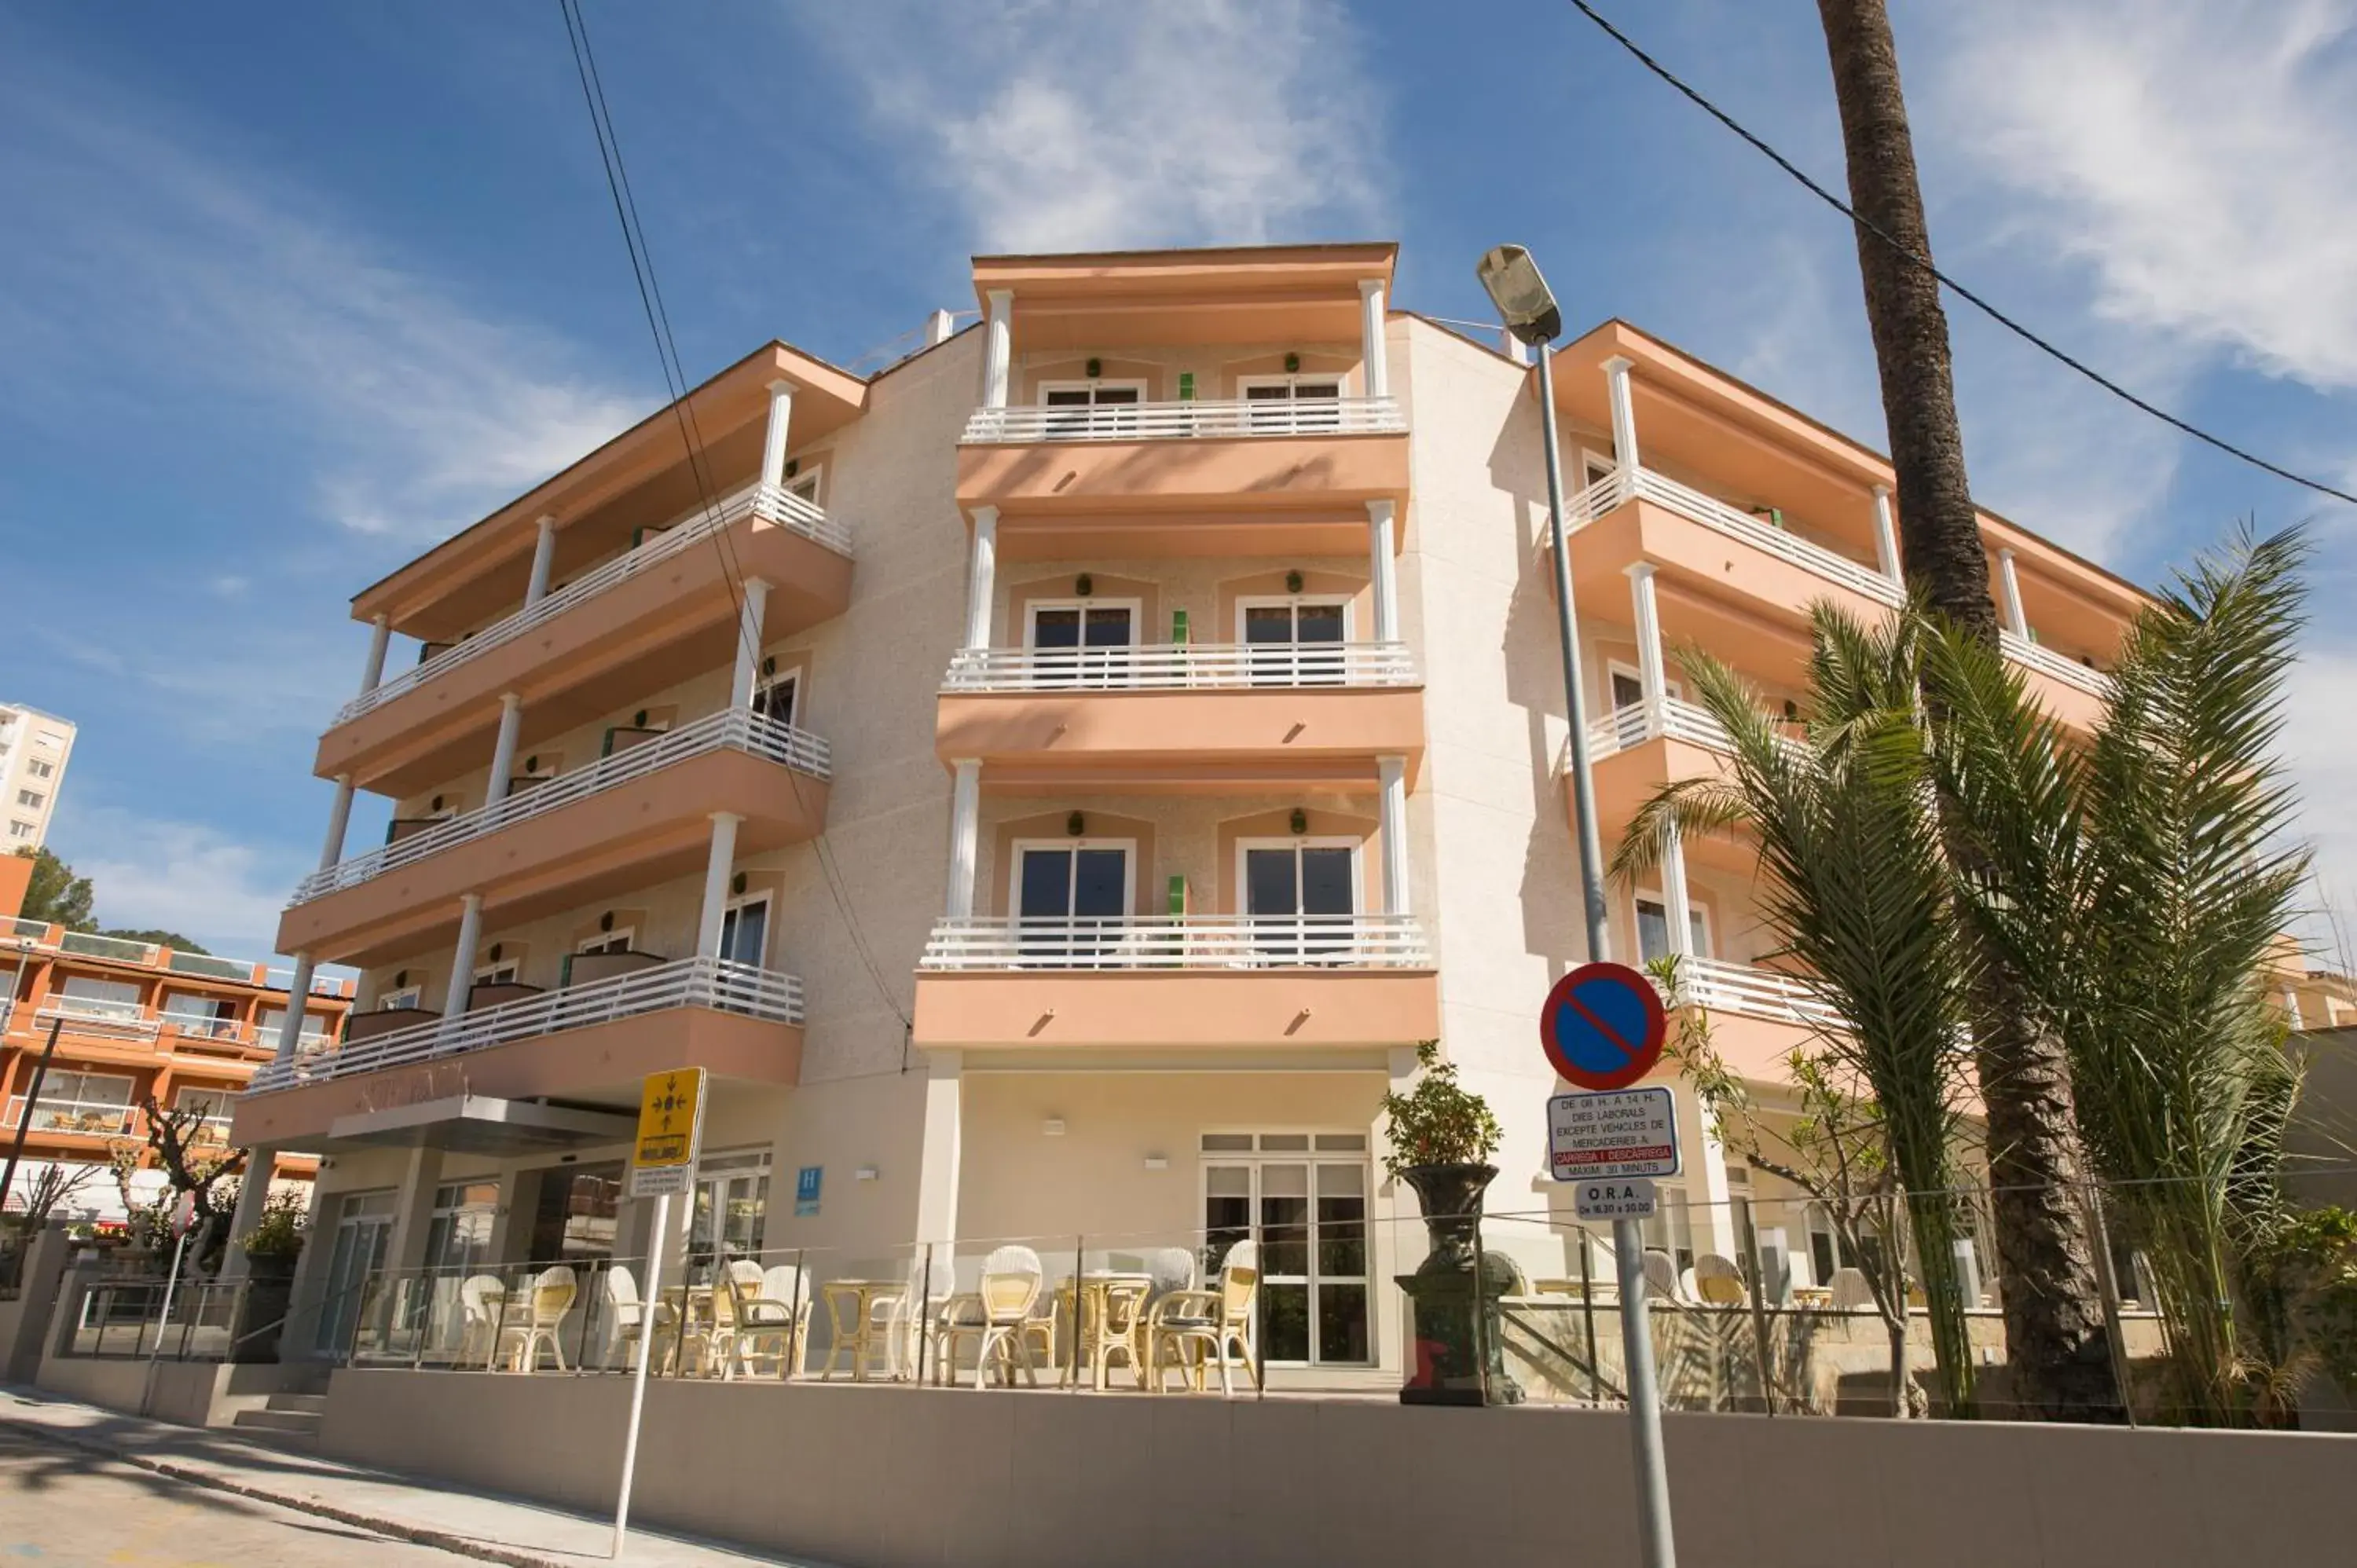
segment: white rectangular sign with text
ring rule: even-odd
[[[1652,1180],[1639,1178],[1586,1178],[1576,1183],[1576,1213],[1581,1219],[1650,1219],[1656,1215],[1656,1188]]]
[[[1668,1087],[1649,1087],[1609,1091],[1569,1093],[1550,1098],[1548,1104],[1551,1173],[1555,1180],[1577,1182],[1607,1178],[1645,1178],[1677,1176],[1680,1168],[1674,1104]]]

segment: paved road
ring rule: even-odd
[[[184,1482],[77,1450],[38,1441],[16,1430],[0,1426],[0,1563],[51,1568],[263,1568],[297,1564],[319,1568],[456,1568],[470,1560],[214,1489]]]

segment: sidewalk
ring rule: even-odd
[[[0,1423],[44,1443],[78,1448],[188,1483],[264,1501],[480,1560],[527,1568],[576,1568],[608,1562],[612,1522],[506,1498],[453,1490],[444,1481],[415,1478],[247,1441],[221,1431],[178,1426],[56,1399],[29,1388],[0,1384]],[[824,1568],[813,1562],[759,1556],[641,1530],[633,1525],[625,1562],[631,1568],[719,1568],[760,1563],[787,1563],[789,1568]]]

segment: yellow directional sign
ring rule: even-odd
[[[651,1074],[645,1079],[633,1156],[632,1195],[640,1197],[687,1190],[699,1147],[705,1074],[700,1067]]]

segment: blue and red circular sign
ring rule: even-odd
[[[1666,1033],[1666,1016],[1658,992],[1645,974],[1627,965],[1595,961],[1570,971],[1551,989],[1541,1010],[1540,1029],[1546,1056],[1563,1079],[1589,1090],[1617,1090],[1639,1081],[1658,1064]]]

